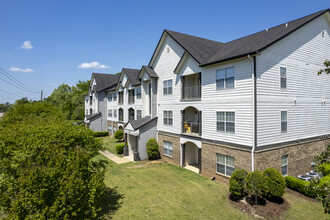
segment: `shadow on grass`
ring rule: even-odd
[[[115,212],[119,210],[122,205],[122,201],[119,201],[125,197],[123,195],[118,193],[117,191],[117,187],[112,189],[108,188],[105,196],[103,199],[101,208],[103,209],[99,212],[98,218],[101,219],[111,219]]]

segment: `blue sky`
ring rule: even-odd
[[[0,25],[1,29],[0,40],[0,67],[26,85],[37,90],[43,90],[46,97],[62,83],[73,85],[79,80],[89,80],[92,72],[109,73],[119,73],[123,67],[132,68],[140,68],[143,64],[147,66],[164,28],[222,42],[227,42],[304,16],[330,7],[329,0],[257,1],[220,1],[168,0],[164,1],[150,0],[121,1],[101,0],[0,0]],[[21,90],[14,87],[0,79],[0,103],[13,102],[23,96],[32,99],[40,99],[40,94]],[[1,73],[0,78],[6,79]]]

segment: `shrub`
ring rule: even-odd
[[[326,176],[330,175],[330,163],[325,163],[320,165],[319,165],[317,170],[324,176]]]
[[[52,114],[54,107],[40,102],[14,106],[4,117],[4,121],[0,120],[0,209],[8,219],[95,219],[101,207],[106,188],[104,181],[105,167],[105,161],[95,161],[95,157],[102,148],[101,141],[95,138],[92,131],[84,126],[75,126],[71,123],[63,120]]]
[[[247,176],[247,171],[246,171],[243,169],[236,169],[232,174],[230,180],[229,189],[233,197],[239,199],[244,197],[246,193],[245,186],[245,180]]]
[[[257,204],[257,197],[261,195],[263,191],[265,182],[262,173],[259,171],[253,171],[248,174],[246,178],[246,187],[250,195],[254,195],[255,197],[255,204]]]
[[[308,181],[301,180],[297,178],[290,176],[286,176],[285,178],[286,186],[291,189],[299,192],[310,197],[315,198],[316,196],[316,194],[314,190],[310,186],[310,182]]]
[[[115,132],[114,136],[116,140],[117,139],[119,141],[121,141],[123,139],[124,133],[121,129],[119,129]]]
[[[156,139],[152,138],[150,138],[147,143],[146,145],[146,149],[149,160],[152,160],[157,159],[158,155],[158,153],[159,147],[157,142]]]
[[[279,171],[273,168],[268,168],[263,171],[263,175],[265,180],[264,194],[263,195],[269,198],[273,198],[280,197],[284,194],[285,190],[285,180],[284,178]]]
[[[117,154],[123,154],[123,150],[125,146],[125,143],[121,143],[116,145],[116,150]]]
[[[328,185],[330,185],[330,176],[326,176],[322,177],[319,181],[318,185],[321,187]]]
[[[100,137],[109,136],[109,132],[107,131],[97,131],[99,132],[94,132],[94,137]]]

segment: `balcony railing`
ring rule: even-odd
[[[184,121],[183,120],[182,125],[183,130],[182,133],[184,133],[196,135],[200,135],[200,131],[201,123],[198,122]]]
[[[201,90],[200,86],[189,86],[191,87],[186,86],[182,88],[184,89],[183,90],[182,99],[187,100],[196,99],[200,99],[201,97]]]

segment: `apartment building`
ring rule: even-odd
[[[132,153],[134,160],[143,159],[137,153],[144,153],[133,149],[145,150],[141,139],[153,136],[159,140],[161,159],[182,167],[193,166],[202,175],[227,179],[235,169],[242,168],[246,170],[262,170],[268,167],[273,167],[281,171],[283,175],[296,175],[310,171],[313,156],[322,152],[330,142],[330,78],[326,75],[317,75],[318,70],[322,68],[324,60],[330,59],[330,13],[327,9],[230,42],[224,43],[201,38],[168,30],[164,31],[148,65],[139,70],[135,81],[122,72],[116,91],[127,93],[134,88],[134,95],[137,87],[141,89],[141,102],[134,104],[134,117],[129,112],[129,105],[123,107],[123,113],[128,119],[121,124],[126,132],[126,155]],[[141,118],[137,116],[137,110],[141,110]]]

